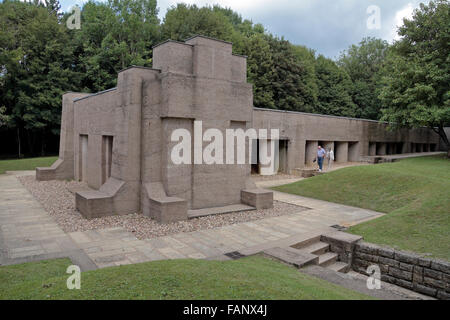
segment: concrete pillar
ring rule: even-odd
[[[377,149],[376,151],[377,144],[375,143],[370,143],[369,146],[369,156],[376,156],[377,153]]]
[[[387,148],[386,143],[377,143],[377,155],[386,155]]]
[[[348,161],[348,142],[336,142],[335,145],[335,156],[336,162],[341,163],[349,162]]]
[[[359,162],[360,160],[360,143],[358,142],[354,143],[348,143],[348,161],[351,162]]]
[[[261,162],[263,158],[264,159],[270,159],[270,163],[266,164],[262,163],[260,165],[260,174],[264,176],[268,176],[276,174],[278,170],[276,158],[278,157],[278,150],[275,150],[275,140],[259,140],[259,158]]]
[[[408,153],[408,144],[404,142],[402,144],[402,154]]]
[[[317,158],[318,141],[306,141],[305,156],[305,164],[307,165],[309,165],[313,164],[313,160]]]

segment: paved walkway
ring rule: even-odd
[[[95,269],[97,267],[89,258],[53,220],[42,207],[17,179],[14,175],[4,174],[0,176],[0,265],[12,264],[63,257],[70,257],[72,261],[85,270]]]
[[[299,209],[297,213],[212,229],[178,234],[146,240],[139,240],[131,233],[122,228],[112,228],[80,232],[64,233],[33,197],[21,184],[14,175],[0,175],[0,264],[10,264],[49,258],[68,256],[84,270],[119,265],[166,259],[190,258],[199,259],[225,259],[224,254],[236,251],[250,253],[282,243],[300,241],[330,231],[332,225],[342,225],[347,226],[380,216],[380,213],[302,197],[275,192],[273,199],[309,208],[310,210]],[[260,185],[266,187],[270,184],[282,184],[287,181],[268,182],[263,180]]]

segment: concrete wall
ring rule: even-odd
[[[317,146],[320,142],[326,148],[334,147],[336,162],[360,161],[361,157],[372,155],[386,155],[388,151],[392,154],[398,153],[398,144],[401,143],[401,153],[417,152],[411,149],[411,143],[429,145],[429,151],[433,145],[438,145],[439,137],[431,130],[425,128],[412,130],[405,129],[393,131],[388,130],[387,124],[374,121],[330,116],[261,109],[254,109],[252,126],[256,129],[266,129],[279,128],[280,136],[289,140],[289,147],[287,157],[287,170],[291,171],[312,164],[312,160],[316,157]],[[419,150],[424,150],[420,145]]]

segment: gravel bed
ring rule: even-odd
[[[183,232],[189,232],[204,229],[208,229],[266,218],[291,214],[302,211],[307,210],[306,208],[289,204],[282,202],[274,201],[274,209],[248,211],[219,215],[203,217],[188,220],[164,225],[158,223],[154,220],[141,214],[134,214],[123,216],[113,216],[86,220],[75,208],[75,200],[74,191],[86,189],[86,185],[82,182],[70,181],[37,181],[34,176],[22,176],[17,178],[25,186],[65,232],[69,232],[82,231],[115,227],[121,227],[132,233],[139,239],[148,239]]]

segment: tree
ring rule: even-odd
[[[246,43],[247,45],[243,51],[247,56],[248,81],[253,84],[254,100],[254,107],[275,109],[276,105],[271,81],[274,72],[273,67],[274,64],[269,44],[264,34],[255,34],[250,37]]]
[[[443,127],[450,124],[450,23],[450,3],[445,0],[432,1],[427,5],[423,4],[415,11],[412,20],[404,19],[404,24],[398,31],[401,38],[393,47],[386,66],[387,75],[383,80],[383,86],[380,92],[380,98],[383,103],[383,120],[388,121],[395,127],[405,127],[414,128],[426,126],[432,128],[442,139],[448,148],[450,157],[450,144]]]
[[[319,93],[318,98],[319,102],[318,103],[317,112],[323,114],[339,116],[355,117],[357,113],[357,106],[353,103],[351,95],[352,89],[352,83],[350,78],[346,71],[338,67],[335,62],[321,55],[318,56],[316,64],[316,73],[318,84]]]
[[[381,103],[378,97],[377,91],[379,88],[383,70],[389,45],[386,41],[380,39],[370,38],[365,38],[357,45],[353,45],[348,49],[342,53],[337,63],[341,67],[348,73],[353,82],[352,95],[353,102],[358,106],[355,116],[359,118],[378,120],[381,118]]]
[[[50,134],[59,134],[59,128],[61,104],[61,96],[66,91],[75,89],[77,85],[77,76],[73,68],[71,43],[65,27],[59,23],[56,15],[49,13],[46,7],[14,1],[6,1],[1,4],[0,19],[1,28],[0,35],[2,46],[0,53],[1,76],[2,80],[0,105],[7,107],[4,114],[8,116],[9,122],[17,131],[17,138],[19,147],[23,136],[27,139],[29,152],[33,154],[37,152],[35,147],[40,145],[41,153],[45,153],[45,141]]]
[[[81,12],[81,30],[70,30],[75,45],[74,54],[74,61],[78,71],[84,75],[82,81],[80,91],[100,91],[116,86],[117,72],[131,65],[146,66],[152,66],[152,51],[151,47],[159,41],[159,21],[157,14],[156,0],[109,0],[108,3],[95,2],[91,1],[85,4]],[[67,19],[70,14],[66,14],[63,20]]]
[[[195,5],[189,5],[182,3],[171,7],[167,12],[162,25],[161,26],[161,31],[162,39],[170,39],[179,41],[183,41],[188,38],[195,35],[203,35],[227,41],[230,41],[233,33],[233,26],[229,19],[224,12],[209,6],[207,6],[200,8]]]
[[[314,112],[315,106],[317,102],[317,98],[314,94],[314,90],[310,83],[311,79],[310,68],[307,67],[308,60],[300,60],[294,47],[289,41],[269,36],[269,44],[274,63],[273,68],[273,75],[271,79],[273,94],[277,109],[304,112]]]

